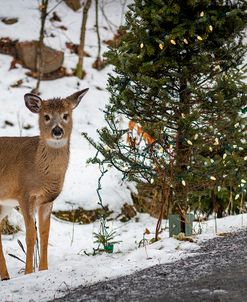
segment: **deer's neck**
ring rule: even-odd
[[[52,175],[56,177],[60,177],[59,176],[63,177],[66,171],[68,165],[69,157],[70,142],[69,139],[64,143],[60,145],[62,146],[56,146],[49,144],[49,142],[40,139],[39,144],[37,150],[36,159],[36,163],[38,167],[40,173],[44,175]]]

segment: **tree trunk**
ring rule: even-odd
[[[33,92],[37,94],[39,93],[39,89],[40,83],[42,76],[42,63],[43,65],[42,58],[42,53],[44,42],[43,44],[44,38],[44,33],[45,23],[47,15],[48,0],[42,0],[41,7],[40,5],[41,15],[41,25],[39,39],[37,46],[36,61],[37,80],[36,86]]]
[[[97,59],[100,59],[101,57],[101,42],[99,30],[98,17],[98,0],[95,0],[96,17],[96,28],[97,36],[98,48]]]
[[[98,18],[99,13],[98,12],[99,8],[98,7],[98,0],[95,0],[95,8],[96,22],[95,27],[96,25],[97,40],[98,48],[97,57],[95,61],[92,65],[92,67],[98,70],[102,70],[105,66],[105,62],[101,59],[101,41],[99,29]]]
[[[164,212],[166,212],[168,216],[169,208],[170,188],[170,187],[165,184],[162,184],[162,203],[160,211],[160,214],[156,225],[155,236],[155,241],[158,241],[159,239],[159,237],[158,236],[160,231],[162,220],[164,217]]]
[[[187,83],[187,79],[182,78],[180,84],[180,103],[179,110],[180,108],[177,134],[176,143],[176,157],[175,172],[177,179],[177,183],[175,189],[175,199],[174,210],[182,216],[186,214],[187,206],[187,200],[186,202],[187,194],[187,186],[186,182],[183,182],[183,175],[185,175],[189,164],[191,153],[191,147],[187,144],[186,139],[189,139],[188,132],[190,125],[186,124],[182,115],[187,116],[190,114],[190,94],[188,90]]]
[[[79,57],[75,72],[75,74],[78,78],[82,79],[85,75],[85,71],[83,69],[84,51],[85,42],[86,26],[88,15],[88,11],[91,5],[91,0],[87,0],[85,5],[83,9],[82,22],[80,36],[80,43],[78,49],[78,57]]]

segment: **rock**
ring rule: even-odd
[[[37,45],[38,41],[26,41],[24,42],[18,42],[17,45],[17,51],[18,57],[22,62],[25,67],[35,71],[36,67]],[[43,65],[41,69],[42,73],[46,74],[57,70],[62,66],[64,58],[64,53],[60,51],[51,48],[47,46],[44,46],[42,52],[42,57]]]
[[[5,17],[7,18],[2,18],[1,21],[7,25],[11,25],[17,23],[18,22],[18,18],[9,18]]]
[[[80,0],[65,0],[65,2],[72,10],[76,11],[82,7],[81,2]]]
[[[122,223],[123,222],[127,221],[136,216],[137,213],[134,207],[133,206],[126,203],[125,203],[122,208],[121,210],[121,214],[124,216],[121,218]]]

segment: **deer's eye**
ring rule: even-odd
[[[48,121],[46,122],[50,121],[50,116],[46,114],[44,116],[45,121]]]
[[[66,113],[64,115],[63,113],[63,118],[66,122],[68,119],[68,114]]]

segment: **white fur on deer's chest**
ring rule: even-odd
[[[1,200],[0,198],[0,206],[13,207],[15,207],[19,205],[18,201],[14,199],[9,199]]]

